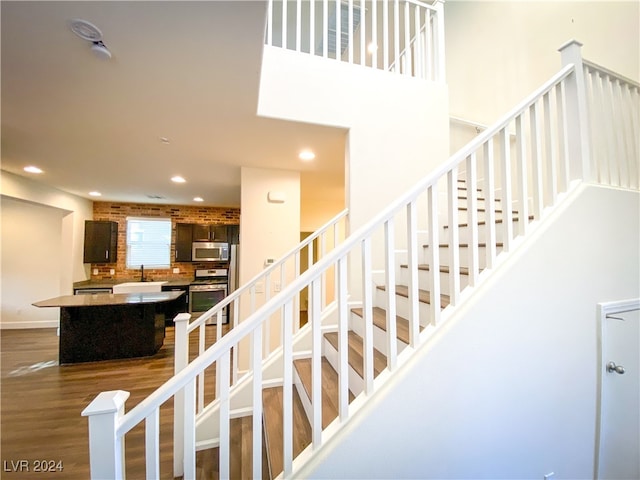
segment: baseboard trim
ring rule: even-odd
[[[31,329],[54,328],[59,328],[59,320],[43,320],[41,321],[36,321],[14,322],[4,322],[0,323],[0,330],[9,329]]]

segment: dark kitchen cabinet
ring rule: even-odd
[[[165,321],[165,326],[173,326],[175,316],[180,313],[187,313],[189,305],[189,285],[163,285],[161,288],[162,291],[181,291],[186,293],[173,301],[164,303]]]
[[[83,263],[116,263],[117,257],[118,223],[110,221],[85,221],[84,244],[84,252]]]
[[[190,262],[192,258],[193,227],[196,225],[191,224],[177,223],[175,232],[175,262]]]
[[[240,243],[239,240],[239,225],[228,225],[227,228],[227,242],[232,245],[237,245]]]
[[[193,224],[193,234],[192,241],[211,241],[211,236],[210,225],[198,224]]]
[[[193,227],[193,235],[192,240],[195,241],[226,242],[227,240],[227,225],[222,225],[194,224]]]

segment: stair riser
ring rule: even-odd
[[[432,286],[431,283],[431,272],[427,270],[418,270],[418,277],[419,289],[430,291]],[[441,293],[448,295],[452,294],[449,290],[450,277],[449,273],[440,272],[439,276],[441,288]],[[408,285],[408,281],[409,273],[408,268],[400,268],[400,272],[397,279],[399,284]],[[462,289],[468,285],[468,275],[459,274],[461,287]]]
[[[470,241],[471,229],[468,225],[464,226],[458,227],[459,243],[467,243]],[[497,223],[495,226],[495,237],[497,242],[504,242],[505,237],[504,233],[505,223]],[[484,243],[487,237],[488,227],[485,223],[477,226],[478,232],[478,238],[480,242]],[[450,228],[443,228],[441,231],[439,241],[442,243],[449,242],[450,238],[451,230]],[[518,221],[512,222],[514,232],[517,232],[518,228]]]
[[[469,258],[470,252],[468,247],[460,247],[459,252],[459,261],[461,267],[469,267],[470,265]],[[449,255],[450,255],[448,247],[439,247],[439,261],[441,265],[450,265]],[[486,267],[486,247],[478,247],[478,255],[479,265],[481,269]],[[423,256],[422,263],[430,263],[429,258],[429,246],[423,248]],[[501,247],[497,247],[497,252],[501,251]]]
[[[386,356],[388,353],[388,343],[386,331],[379,328],[375,325],[373,325],[373,339],[374,347]],[[361,337],[364,338],[364,319],[358,315],[351,313],[350,320],[350,328]],[[400,340],[396,340],[397,350],[399,352],[403,350],[407,345]]]
[[[328,340],[323,338],[322,348],[323,354],[336,372],[339,374],[339,356],[338,352]],[[364,381],[354,369],[349,365],[348,372],[348,386],[350,391],[356,396],[364,390]]]
[[[408,319],[410,318],[410,311],[408,298],[398,295],[395,296],[396,304],[396,315]],[[420,324],[424,326],[428,325],[430,321],[430,305],[428,304],[419,302],[419,312]],[[374,305],[387,310],[387,292],[376,288],[374,295]]]

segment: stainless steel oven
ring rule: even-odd
[[[199,317],[213,307],[227,296],[227,269],[215,269],[213,270],[196,270],[196,275],[195,280],[189,285],[189,311],[194,319]],[[228,308],[224,308],[222,316],[222,323],[228,323]],[[217,315],[205,323],[214,325],[217,321]]]

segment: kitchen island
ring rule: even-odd
[[[185,292],[169,292],[79,295],[67,295],[33,303],[37,307],[60,307],[60,323],[59,364],[65,364],[155,355],[163,344],[165,335],[165,310]]]

